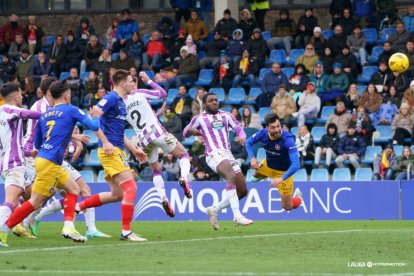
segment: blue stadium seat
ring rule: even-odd
[[[264,159],[266,158],[266,153],[264,148],[259,148],[257,152],[257,156],[256,158],[258,162],[260,162]]]
[[[329,181],[329,173],[327,169],[313,169],[311,173],[310,181]]]
[[[198,79],[195,83],[196,86],[209,86],[211,83],[213,79],[213,69],[201,69],[199,74]]]
[[[372,164],[376,156],[376,155],[381,154],[382,150],[382,147],[380,146],[367,146],[364,158],[361,162],[363,164]]]
[[[99,160],[97,152],[97,149],[92,149],[89,155],[89,156],[86,161],[84,165],[84,166],[89,167],[87,166],[94,167],[102,167],[101,162]]]
[[[96,135],[94,131],[87,129],[86,128],[83,132],[83,135],[85,135],[89,137],[90,139],[89,144],[86,146],[90,147],[94,147],[97,146],[98,141],[98,137]]]
[[[195,88],[190,88],[188,92],[188,94],[193,98],[191,99],[195,99],[197,94],[197,89]]]
[[[255,101],[256,97],[262,93],[262,91],[260,87],[254,87],[252,88],[251,88],[248,97],[247,95],[247,100],[245,100],[245,104],[253,104],[253,106],[256,102]]]
[[[206,58],[206,52],[202,50],[198,51],[197,50],[198,57],[200,60],[204,58],[205,56]]]
[[[55,42],[56,36],[54,35],[47,35],[45,39],[45,43],[44,43],[43,47],[47,48]]]
[[[333,176],[332,180],[335,181],[351,181],[351,173],[349,168],[335,168],[333,172]]]
[[[285,74],[288,79],[292,76],[294,72],[294,68],[292,67],[285,67],[280,70]]]
[[[313,136],[313,141],[314,139],[315,144],[319,144],[323,135],[326,134],[326,130],[324,126],[314,126],[311,131],[311,135]]]
[[[381,33],[380,39],[378,40],[378,44],[382,44],[386,41],[388,41],[389,35],[390,35],[396,32],[395,28],[386,28],[382,30]]]
[[[89,71],[84,71],[86,72],[82,72],[80,75],[80,78],[82,81],[84,85],[90,73]]]
[[[268,31],[263,31],[262,34],[262,38],[266,41],[270,39],[272,38],[270,37],[272,37],[270,32]]]
[[[191,147],[192,145],[195,141],[195,136],[189,136],[191,137],[187,137],[183,142],[182,140],[182,145],[184,146]]]
[[[232,107],[228,106],[222,106],[224,107],[220,107],[220,110],[231,113]]]
[[[385,144],[391,141],[392,137],[392,133],[391,126],[389,125],[378,125],[376,129],[376,131],[381,135],[377,138],[374,138],[374,144],[376,143]]]
[[[360,78],[358,80],[359,83],[368,83],[370,81],[371,77],[374,73],[378,71],[378,67],[376,66],[363,66],[362,70],[362,74]]]
[[[125,129],[124,134],[130,141],[135,135],[136,137],[136,133],[135,130],[131,128],[126,128],[128,129]]]
[[[367,85],[357,85],[357,90],[359,95],[362,95],[365,90],[367,89]]]
[[[335,107],[336,106],[323,106],[321,112],[320,118],[316,121],[321,124],[325,124],[330,116],[331,115],[334,113]]]
[[[401,156],[403,151],[403,145],[393,145],[394,152],[397,157]]]
[[[98,174],[97,181],[99,183],[107,182],[106,181],[104,177],[105,173],[104,174],[104,170],[100,170]]]
[[[112,62],[118,59],[120,55],[119,53],[113,53],[111,57]]]
[[[293,177],[294,181],[307,181],[307,174],[306,169],[302,168],[303,169],[300,169],[294,173]]]
[[[93,171],[91,170],[83,170],[79,171],[79,172],[83,179],[86,183],[91,183],[95,182],[94,175]]]
[[[267,64],[272,64],[275,62],[280,63],[278,64],[282,65],[285,63],[286,59],[286,55],[285,50],[281,49],[271,50]]]
[[[224,101],[224,104],[239,105],[243,103],[245,101],[246,95],[244,88],[231,88],[229,91],[228,97],[227,100]]]
[[[247,127],[248,128],[244,128],[244,130],[246,134],[247,138],[246,139],[252,136],[259,131],[259,130],[255,128]]]
[[[172,88],[168,90],[167,97],[167,101],[166,99],[167,105],[171,105],[174,99],[177,97],[178,93],[178,89],[176,88]]]
[[[207,39],[207,43],[213,41],[214,39],[214,32],[209,32],[208,38]]]
[[[264,123],[264,117],[268,114],[269,114],[271,110],[270,109],[269,107],[261,107],[259,110],[258,114],[260,119],[262,123],[263,125]]]
[[[330,29],[326,29],[328,30],[322,30],[321,35],[322,33],[322,35],[327,41],[334,33],[334,31]]]
[[[247,172],[246,176],[246,180],[247,182],[251,181],[252,178],[255,172],[255,170],[253,169],[249,169]]]
[[[60,79],[61,80],[65,80],[70,77],[70,72],[61,72],[59,80]]]
[[[2,176],[0,176],[0,185],[5,183],[5,182]]]
[[[145,45],[148,43],[150,38],[152,34],[151,33],[149,34],[144,34],[143,37],[143,41]]]
[[[149,78],[153,80],[155,78],[155,74],[154,71],[150,70],[143,70],[143,72],[145,72],[148,76]]]
[[[259,73],[259,77],[257,81],[258,84],[260,85],[263,80],[265,76],[268,72],[271,72],[271,69],[269,68],[261,68]]]
[[[298,132],[298,127],[292,127],[290,130],[290,131],[292,134],[293,135],[296,137]]]
[[[374,28],[365,28],[362,30],[366,40],[367,44],[376,44],[377,42],[378,37],[377,30]]]
[[[372,48],[371,55],[369,58],[369,63],[377,65],[376,64],[378,63],[379,59],[379,57],[383,52],[384,51],[383,46],[376,46]]]
[[[357,168],[355,172],[355,175],[354,180],[357,181],[371,181],[372,179],[372,175],[373,173],[371,168]]]
[[[304,54],[304,49],[292,49],[290,53],[290,57],[288,61],[286,61],[286,64],[292,66],[294,65],[298,57]]]
[[[220,104],[224,102],[225,98],[225,92],[223,88],[211,88],[210,87],[209,92],[215,93],[218,98],[218,100]]]
[[[414,146],[413,144],[410,148],[412,153],[414,153]]]

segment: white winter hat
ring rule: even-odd
[[[322,31],[320,27],[318,27],[318,26],[314,28],[313,33],[317,32],[321,33],[321,31]]]

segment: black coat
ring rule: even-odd
[[[348,55],[340,54],[336,57],[336,62],[338,62],[342,64],[343,68],[351,68],[351,79],[356,79],[358,75],[357,60],[355,56],[355,55],[350,52]]]
[[[5,83],[10,81],[12,77],[16,72],[16,64],[9,61],[8,63],[4,63],[0,64],[0,79]]]
[[[255,56],[259,59],[259,63],[262,64],[265,62],[267,51],[267,45],[265,41],[261,36],[259,39],[250,39],[248,42],[248,50],[250,54],[251,57]]]
[[[340,138],[339,137],[337,134],[332,135],[326,134],[322,136],[319,146],[322,148],[331,148],[336,154],[337,152],[338,146]]]
[[[344,46],[346,46],[346,42],[347,36],[343,34],[341,35],[337,35],[333,34],[329,39],[326,46],[330,48],[332,51],[332,56],[335,57],[339,54],[340,54]]]
[[[83,57],[83,50],[80,45],[76,40],[74,40],[71,42],[68,41],[66,45],[66,62],[71,64],[74,65],[79,66]]]

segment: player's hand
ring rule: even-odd
[[[259,165],[259,164],[256,158],[254,156],[250,161],[251,167],[256,170],[258,170],[260,168]]]
[[[145,152],[143,150],[139,149],[135,149],[133,153],[133,154],[135,157],[139,162],[140,163],[145,163],[147,160],[147,156]]]
[[[72,138],[74,138],[76,140],[86,144],[89,144],[90,140],[90,137],[86,135],[80,134],[72,134]]]
[[[109,155],[113,155],[114,151],[114,146],[108,141],[104,143],[103,144],[103,149],[105,153],[105,154]]]
[[[243,146],[245,146],[246,139],[241,137],[237,137],[237,135],[234,139],[234,141],[238,143]]]
[[[30,157],[35,158],[37,157],[38,151],[39,150],[34,149],[36,150],[31,151],[29,154]]]
[[[283,179],[281,178],[276,178],[272,180],[270,186],[272,187],[276,187],[283,182]]]
[[[195,128],[188,128],[188,132],[192,135],[197,136],[202,136],[199,130]]]
[[[78,143],[75,148],[75,150],[72,156],[72,162],[76,161],[79,157],[83,149],[83,147],[82,143]]]
[[[144,83],[148,83],[150,80],[149,76],[144,72],[142,70],[139,74],[139,76]]]
[[[101,117],[104,113],[101,108],[97,107],[98,106],[94,106],[89,109],[90,113],[89,112],[90,116],[91,117]]]
[[[344,159],[348,159],[348,154],[342,154],[342,156]]]

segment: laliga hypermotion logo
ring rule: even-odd
[[[138,202],[135,206],[134,210],[133,219],[134,220],[136,220],[138,216],[142,213],[147,209],[153,207],[157,207],[163,210],[161,199],[155,187],[154,187],[145,192],[145,193]]]

